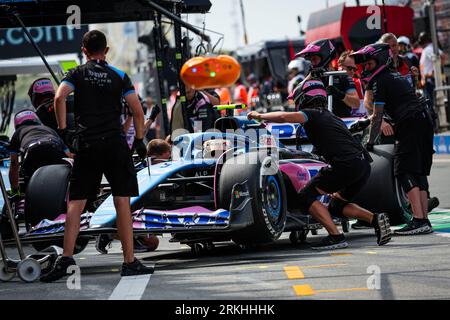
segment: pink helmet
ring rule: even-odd
[[[361,64],[373,59],[376,63],[374,70],[368,71],[364,71],[362,74],[362,81],[366,83],[370,82],[370,81],[382,71],[387,68],[390,67],[393,62],[393,55],[389,45],[384,43],[375,43],[366,46],[355,52],[349,56],[354,58],[356,64]]]
[[[27,109],[28,110],[24,110],[17,112],[14,118],[14,125],[15,129],[22,125],[38,125],[42,124],[39,118],[35,112]]]
[[[312,103],[318,101],[322,101],[325,105],[327,101],[327,93],[324,84],[319,80],[307,80],[299,84],[293,91],[289,98],[294,100],[295,106],[297,110],[310,107]]]
[[[48,78],[39,78],[34,81],[31,85],[29,89],[28,94],[34,107],[36,107],[37,109],[36,102],[36,98],[40,96],[49,95],[54,95],[55,91],[52,83],[50,79]]]
[[[326,39],[321,39],[311,43],[305,48],[294,56],[297,57],[303,57],[307,59],[314,55],[321,57],[321,61],[319,65],[313,68],[322,68],[327,67],[330,62],[336,57],[337,53],[336,49],[330,40]]]

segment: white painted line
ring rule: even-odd
[[[433,159],[433,163],[450,163],[450,159]]]
[[[436,231],[433,233],[441,237],[450,238],[450,233],[438,232]]]
[[[140,300],[145,291],[145,290],[150,279],[151,275],[145,275],[122,277],[121,279],[109,298],[109,300]]]
[[[433,214],[433,212],[442,213],[442,212],[446,213],[450,213],[450,209],[446,208],[442,208],[436,207],[438,208],[433,209],[433,211],[428,214]]]

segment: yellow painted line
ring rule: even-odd
[[[317,265],[305,266],[301,266],[298,268],[305,269],[317,268],[321,268],[336,267],[345,266],[348,264],[325,264],[323,265]]]
[[[312,288],[311,286],[307,285],[294,285],[293,288],[297,296],[310,296],[315,294],[316,293]]]
[[[285,269],[284,270],[287,275],[288,279],[304,279],[304,275],[300,268],[296,266],[287,266],[283,268]]]
[[[112,272],[118,272],[121,270],[117,269],[111,269]]]
[[[259,269],[267,269],[270,267],[266,266],[258,266]]]
[[[321,290],[317,290],[314,292],[319,293],[327,293],[344,292],[361,291],[368,291],[371,289],[365,288],[342,288],[340,289]]]
[[[309,296],[321,293],[330,293],[347,292],[364,291],[368,291],[371,289],[365,288],[342,288],[338,289],[320,290],[315,290],[309,285],[294,285],[293,288],[297,296]]]
[[[377,254],[377,252],[373,251],[369,251],[365,253],[369,254]]]
[[[350,256],[353,254],[351,253],[332,253],[329,255],[336,256]]]

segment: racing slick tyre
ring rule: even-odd
[[[59,215],[67,212],[67,195],[69,180],[71,169],[69,165],[50,165],[39,168],[33,175],[30,180],[26,191],[25,200],[25,221],[27,226],[34,226],[44,219],[55,220]]]
[[[45,219],[52,220],[56,219],[59,215],[67,212],[67,197],[71,168],[69,165],[59,164],[41,167],[34,173],[30,180],[26,191],[25,200],[25,221],[28,228],[36,225],[41,221]],[[50,246],[55,245],[59,247],[63,247],[63,239],[34,242],[32,245],[38,252]],[[79,237],[76,242],[74,254],[79,253],[85,249],[89,241],[89,237]]]
[[[252,213],[253,223],[249,223],[246,227],[237,231],[232,234],[232,240],[238,244],[257,244],[271,242],[279,238],[285,226],[287,213],[286,210],[287,206],[286,193],[282,174],[274,160],[271,156],[267,156],[267,152],[261,151],[250,151],[252,152],[238,155],[226,161],[223,165],[218,181],[218,201],[219,207],[229,210],[233,213],[233,207],[238,202],[242,203],[242,199],[249,199]],[[242,212],[237,211],[237,214],[242,214]]]
[[[367,182],[353,201],[364,208],[372,212],[384,212],[388,213],[391,225],[399,225],[405,223],[411,219],[411,213],[408,209],[408,200],[399,183],[394,176],[393,169],[393,165],[394,145],[378,145],[374,147],[374,152],[369,153],[373,159],[371,166],[371,174]]]

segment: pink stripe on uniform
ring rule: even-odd
[[[323,89],[312,89],[314,90],[307,91],[305,94],[308,96],[315,96],[319,95],[322,96],[327,97],[327,92]]]
[[[54,92],[54,89],[52,84],[51,81],[47,80],[41,80],[43,81],[38,81],[34,84],[33,88],[33,92],[36,93]]]

